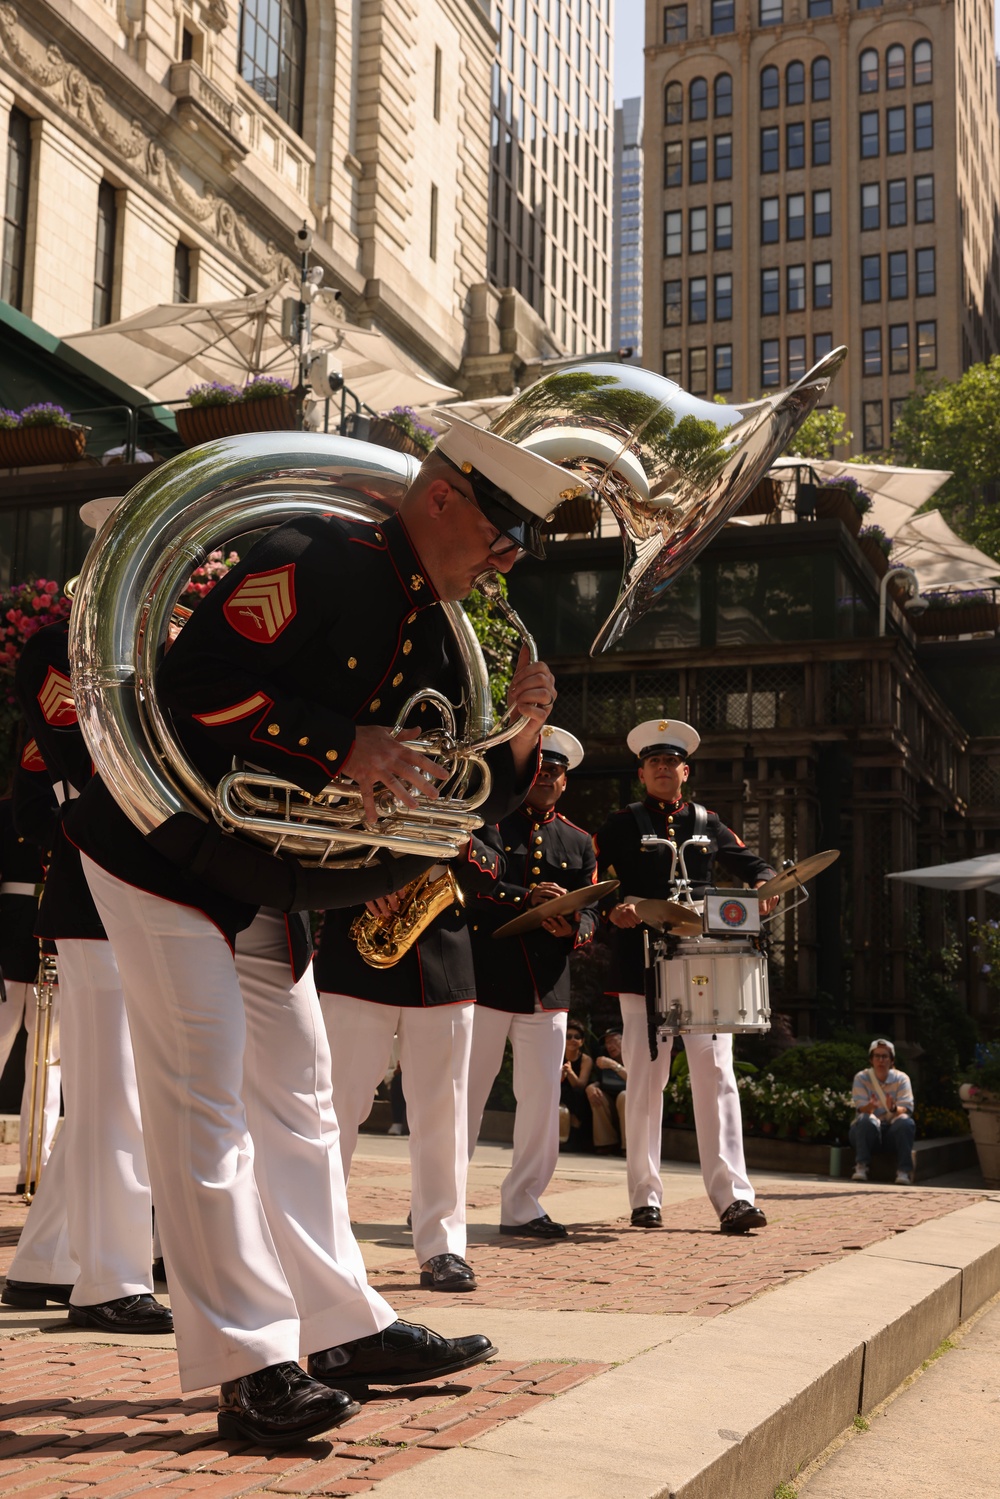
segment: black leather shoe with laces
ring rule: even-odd
[[[294,1446],[341,1423],[357,1412],[361,1407],[343,1390],[331,1388],[306,1374],[297,1363],[287,1362],[270,1366],[221,1385],[218,1418],[219,1435],[225,1438],[245,1440],[267,1448]]]
[[[145,1293],[113,1299],[107,1303],[84,1306],[70,1304],[68,1310],[69,1320],[75,1325],[124,1334],[149,1334],[172,1333],[174,1326],[170,1309],[157,1301],[151,1294]]]
[[[660,1208],[654,1205],[646,1205],[632,1210],[631,1217],[631,1225],[648,1229],[657,1229],[662,1227],[662,1218]]]
[[[444,1253],[433,1257],[421,1267],[420,1286],[437,1291],[471,1291],[477,1288],[476,1278],[471,1266],[462,1257],[449,1253]]]
[[[499,1230],[500,1234],[532,1237],[543,1239],[564,1239],[568,1237],[568,1231],[565,1226],[552,1220],[546,1213],[521,1225],[509,1225],[501,1224]]]
[[[17,1281],[8,1279],[0,1296],[0,1303],[23,1309],[42,1309],[49,1303],[68,1306],[73,1289],[72,1285],[66,1285]]]
[[[720,1220],[720,1232],[727,1234],[742,1234],[767,1225],[766,1215],[758,1208],[746,1200],[736,1199],[723,1213]]]
[[[487,1336],[477,1334],[448,1340],[420,1325],[397,1321],[380,1333],[310,1355],[308,1361],[308,1372],[314,1379],[355,1392],[366,1392],[369,1385],[402,1385],[433,1382],[446,1376],[475,1366],[496,1355],[498,1351]]]

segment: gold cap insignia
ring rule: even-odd
[[[658,724],[658,729],[660,732],[664,732],[668,729],[669,725],[667,721],[660,721]]]

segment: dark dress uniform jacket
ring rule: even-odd
[[[435,686],[457,703],[462,694],[447,621],[398,515],[376,525],[308,517],[274,529],[205,597],[162,662],[157,679],[158,697],[172,714],[190,757],[211,784],[229,771],[234,755],[316,793],[338,772],[349,772],[356,723],[393,726],[407,698],[420,686]],[[164,898],[202,910],[230,939],[251,921],[258,905],[221,893],[150,846],[96,778],[69,812],[66,830],[82,850],[118,878]],[[505,813],[527,788],[514,785],[513,756],[506,744],[490,755],[495,791],[480,813],[489,821]]]
[[[669,850],[642,850],[639,824],[628,807],[610,816],[596,836],[599,879],[618,878],[621,886],[610,900],[614,903],[633,897],[667,898],[671,895]],[[713,869],[716,863],[728,874],[750,887],[775,873],[760,857],[747,848],[714,812],[708,811],[705,832],[711,842],[706,846],[688,849],[685,858],[693,895],[698,898],[713,881]],[[643,928],[623,930],[608,924],[611,958],[608,993],[644,993]],[[679,846],[694,833],[695,814],[691,805],[685,802],[667,803],[647,797],[644,803],[657,837],[671,837]]]
[[[12,800],[8,798],[0,802],[0,969],[7,981],[31,983],[36,979],[39,966],[39,945],[34,933],[37,904],[35,893],[13,893],[3,888],[12,884],[37,887],[44,877],[41,849],[37,843],[17,832],[14,823]]]
[[[597,906],[586,906],[579,913],[579,923],[573,937],[557,937],[542,929],[495,941],[492,933],[518,913],[534,885],[548,880],[572,891],[596,881],[596,858],[591,836],[553,809],[541,814],[523,805],[500,823],[499,832],[506,863],[505,877],[477,901],[471,912],[477,1003],[490,1008],[518,1014],[534,1013],[537,1004],[544,1010],[568,1009],[570,1001],[569,953],[591,941],[597,917]]]

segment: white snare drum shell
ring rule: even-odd
[[[670,960],[660,957],[655,960],[657,1009],[661,1030],[667,1034],[763,1033],[771,1029],[765,957],[749,939],[681,938],[676,955]]]

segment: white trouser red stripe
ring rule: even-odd
[[[685,1035],[684,1043],[689,1062],[698,1147],[705,1189],[719,1216],[737,1198],[754,1203],[754,1190],[749,1181],[745,1165],[740,1104],[733,1065],[732,1035]],[[625,1101],[627,1174],[630,1206],[662,1205],[662,1182],[659,1170],[662,1138],[663,1092],[670,1074],[671,1045],[660,1040],[656,1062],[649,1058],[645,997],[637,994],[621,994],[620,1001],[623,1024],[623,1061],[628,1074]]]
[[[513,1055],[513,1082],[516,1104],[511,1168],[501,1186],[500,1222],[506,1225],[525,1224],[545,1213],[540,1200],[551,1179],[558,1161],[560,1074],[564,1055],[567,1019],[565,1010],[516,1015],[477,1004],[474,1009],[472,1049],[469,1074],[469,1155],[473,1154],[489,1093],[502,1063],[505,1043],[509,1036]]]

